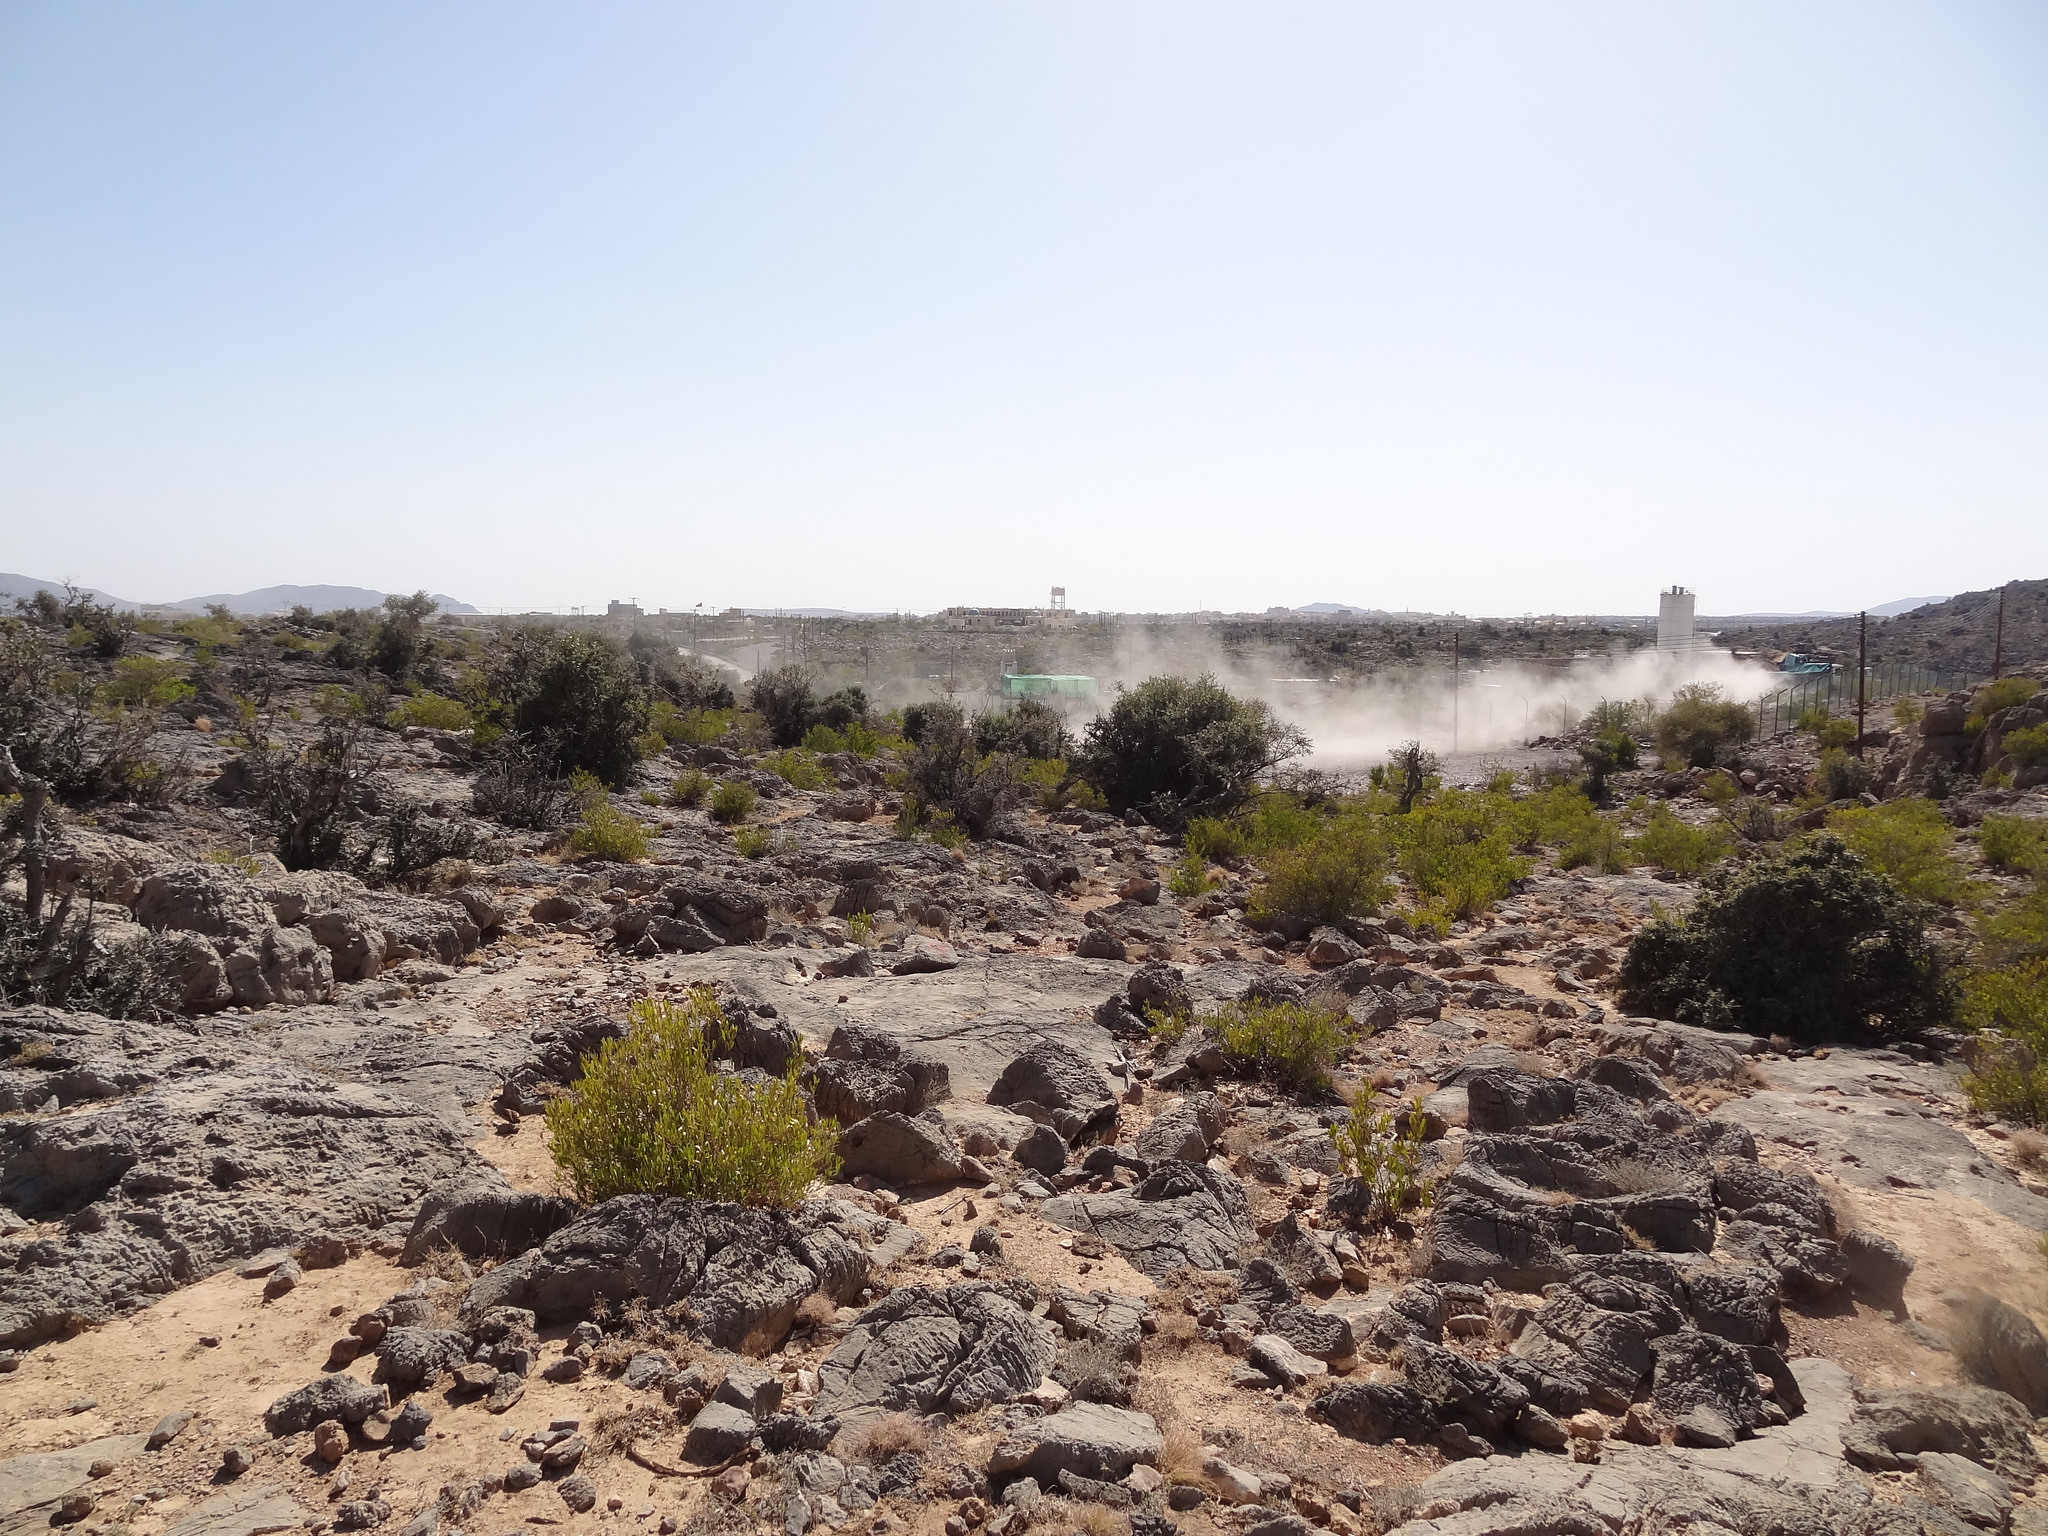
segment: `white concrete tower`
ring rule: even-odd
[[[1692,648],[1695,642],[1694,614],[1695,595],[1688,589],[1675,585],[1670,589],[1660,593],[1658,624],[1658,649],[1663,650],[1684,650]]]

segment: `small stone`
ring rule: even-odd
[[[222,1341],[220,1336],[216,1334],[208,1334],[199,1336],[198,1342],[204,1347],[211,1348],[218,1348]]]
[[[62,1522],[73,1522],[82,1520],[92,1513],[96,1503],[96,1496],[88,1492],[80,1491],[64,1497],[59,1506],[58,1517]]]
[[[524,1378],[512,1372],[501,1372],[495,1378],[486,1401],[486,1409],[493,1414],[502,1414],[518,1403],[523,1397],[527,1384]]]
[[[1175,1484],[1168,1489],[1167,1494],[1168,1507],[1177,1512],[1185,1512],[1199,1507],[1206,1500],[1206,1495],[1202,1489],[1192,1484]]]
[[[606,1500],[606,1506],[608,1511],[615,1512],[623,1508],[623,1499],[613,1495]]]
[[[88,1478],[99,1479],[110,1475],[116,1470],[118,1463],[104,1458],[93,1461],[88,1468]]]
[[[65,1404],[64,1412],[68,1414],[79,1414],[90,1411],[98,1406],[98,1398],[85,1396],[72,1399]]]
[[[1601,1459],[1601,1442],[1585,1439],[1575,1438],[1570,1441],[1571,1460],[1576,1463],[1598,1463]]]
[[[1602,1416],[1589,1412],[1581,1412],[1568,1419],[1567,1427],[1569,1434],[1574,1438],[1596,1441],[1605,1440],[1607,1433],[1607,1424]]]
[[[967,1536],[970,1528],[966,1520],[956,1513],[947,1517],[943,1525],[944,1536]]]
[[[557,1485],[557,1492],[566,1506],[575,1513],[586,1513],[595,1507],[598,1495],[595,1484],[586,1476],[579,1475],[566,1478]]]
[[[752,1480],[750,1469],[744,1465],[738,1465],[725,1469],[709,1482],[709,1490],[713,1495],[731,1503],[738,1503],[744,1500]]]
[[[541,1374],[545,1380],[555,1383],[567,1383],[576,1381],[583,1375],[585,1367],[582,1359],[574,1354],[566,1354],[544,1368]]]
[[[541,1457],[541,1466],[545,1472],[562,1473],[574,1469],[584,1457],[588,1448],[587,1443],[581,1436],[573,1435],[545,1449]]]
[[[263,1293],[265,1301],[277,1299],[295,1289],[303,1277],[301,1267],[295,1260],[287,1258],[272,1271],[264,1284]]]
[[[230,1478],[238,1477],[248,1471],[255,1463],[249,1451],[239,1444],[231,1443],[223,1449],[221,1463],[221,1472]]]
[[[313,1444],[314,1454],[331,1465],[338,1463],[346,1457],[349,1451],[349,1437],[345,1426],[337,1420],[325,1420],[315,1426]]]
[[[1140,1463],[1133,1466],[1123,1481],[1135,1493],[1141,1497],[1148,1496],[1163,1485],[1163,1477],[1155,1467]]]
[[[195,1415],[191,1410],[178,1410],[167,1414],[159,1420],[148,1436],[146,1449],[157,1450],[170,1443],[191,1423]]]
[[[507,1492],[519,1492],[537,1485],[541,1480],[540,1469],[531,1463],[521,1463],[508,1470],[504,1475],[504,1487]]]

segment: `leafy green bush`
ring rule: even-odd
[[[1729,748],[1752,739],[1756,718],[1747,706],[1724,698],[1718,684],[1691,684],[1677,690],[1670,705],[1654,721],[1653,736],[1665,763],[1712,768]]]
[[[1184,898],[1198,897],[1214,889],[1215,882],[1208,876],[1206,863],[1197,855],[1189,851],[1177,862],[1167,882],[1168,888],[1174,895]]]
[[[603,636],[560,631],[547,636],[521,636],[501,660],[492,686],[499,697],[509,700],[510,724],[522,738],[547,745],[557,773],[586,770],[613,788],[623,787],[639,756],[639,740],[647,729],[648,705],[632,663]]]
[[[1030,793],[1017,758],[999,753],[983,758],[976,751],[969,723],[959,707],[948,703],[928,705],[917,742],[905,771],[925,821],[935,827],[949,824],[959,836],[985,837]]]
[[[1727,832],[1720,827],[1694,827],[1679,819],[1668,806],[1660,803],[1653,808],[1647,828],[1630,842],[1630,851],[1635,859],[1682,876],[1696,876],[1720,861],[1728,852],[1729,840]]]
[[[1948,853],[1954,833],[1936,805],[1924,799],[1904,799],[1872,807],[1848,809],[1832,814],[1829,829],[1868,866],[1891,879],[1908,897],[1951,906],[1971,895],[1969,883]]]
[[[1592,802],[1580,788],[1570,783],[1551,783],[1513,803],[1513,838],[1517,847],[1530,851],[1542,846],[1566,846],[1586,836],[1588,829],[1602,821]]]
[[[1826,729],[1833,720],[1832,712],[1826,705],[1816,704],[1808,707],[1799,714],[1796,723],[1796,728],[1801,731],[1817,735]]]
[[[2048,885],[2039,879],[2026,900],[1983,923],[1987,964],[1966,982],[1964,1017],[1973,1029],[1999,1031],[2015,1043],[2011,1047],[1985,1049],[1963,1084],[1975,1107],[2038,1125],[2048,1122]]]
[[[1586,716],[1582,723],[1596,735],[1617,732],[1632,735],[1646,730],[1653,712],[1640,700],[1610,700],[1602,698]]]
[[[1918,726],[1924,715],[1924,708],[1919,700],[1910,696],[1902,696],[1895,700],[1893,707],[1893,716],[1896,727],[1901,730],[1911,730]]]
[[[1683,918],[1663,916],[1636,934],[1620,972],[1621,1002],[1632,1011],[1684,1022],[1799,1038],[1825,1038],[1865,1031],[1894,1036],[1949,1023],[1955,1018],[1961,994],[1940,956],[1925,938],[1919,906],[1832,836],[1823,835],[1785,856],[1709,875],[1697,903]]]
[[[2048,873],[2048,822],[2016,816],[1987,815],[1979,826],[1979,847],[1986,861],[1995,868],[2010,872]]]
[[[1406,1115],[1397,1119],[1392,1109],[1376,1110],[1367,1094],[1361,1093],[1354,1101],[1346,1119],[1327,1128],[1343,1174],[1361,1182],[1370,1197],[1367,1221],[1382,1224],[1401,1218],[1411,1207],[1431,1204],[1432,1188],[1420,1176],[1426,1125],[1421,1099],[1412,1100]]]
[[[711,798],[711,815],[716,822],[728,825],[744,821],[754,810],[758,797],[752,786],[737,780],[727,780],[720,783]]]
[[[411,726],[440,730],[457,731],[469,729],[474,721],[470,709],[459,700],[428,693],[421,693],[402,698],[386,717],[387,724],[396,728]]]
[[[1183,835],[1183,846],[1189,854],[1209,863],[1242,856],[1248,851],[1249,843],[1242,828],[1235,823],[1217,817],[1197,817],[1190,820]]]
[[[1531,871],[1530,862],[1513,854],[1513,802],[1503,796],[1444,789],[1406,815],[1391,820],[1401,872],[1423,899],[1418,911],[1441,924],[1453,918],[1470,918],[1488,909]]]
[[[832,1120],[811,1121],[799,1081],[801,1061],[793,1061],[784,1076],[759,1083],[714,1071],[712,1053],[729,1048],[734,1031],[708,989],[693,989],[681,1002],[647,999],[633,1006],[628,1033],[584,1059],[582,1079],[545,1109],[550,1150],[578,1199],[591,1204],[625,1194],[645,1193],[782,1208],[801,1202],[812,1184],[838,1172],[837,1126]]]
[[[1277,792],[1261,793],[1248,809],[1236,819],[1243,831],[1248,850],[1253,856],[1263,858],[1307,845],[1321,835],[1325,826],[1324,819],[1291,795]]]
[[[1816,734],[1818,743],[1823,750],[1848,748],[1856,741],[1857,733],[1854,721],[1844,718],[1831,718]]]
[[[1072,754],[1073,742],[1059,713],[1041,701],[1024,698],[1009,711],[988,711],[976,715],[973,722],[974,743],[978,753],[1009,752],[1022,757],[1045,760],[1064,760]]]
[[[1972,698],[1969,712],[1972,717],[1981,719],[2030,700],[2041,691],[2041,684],[2025,677],[2009,677],[2000,679],[1984,686]]]
[[[1326,1088],[1339,1051],[1348,1043],[1347,1015],[1337,1008],[1303,1004],[1247,1002],[1227,1005],[1208,1021],[1217,1032],[1223,1052],[1236,1070],[1268,1079],[1289,1092],[1302,1093]]]
[[[733,725],[734,713],[731,709],[700,709],[681,711],[663,701],[658,701],[650,708],[650,722],[670,745],[706,745],[716,742],[726,735]]]
[[[883,747],[883,738],[877,731],[862,721],[853,721],[844,728],[843,735],[846,749],[865,759],[874,757]]]
[[[749,684],[748,707],[760,716],[773,744],[784,749],[798,745],[818,716],[809,676],[802,666],[793,664],[759,673]]]
[[[1254,894],[1249,913],[1255,922],[1270,923],[1279,918],[1297,918],[1320,924],[1338,924],[1376,914],[1391,893],[1387,874],[1390,861],[1386,838],[1372,817],[1354,812],[1327,827],[1313,842],[1268,857],[1264,862],[1267,879]]]
[[[1557,862],[1560,869],[1590,867],[1607,874],[1623,873],[1633,866],[1629,843],[1617,822],[1607,817],[1595,816],[1560,849]]]
[[[1580,745],[1577,752],[1586,771],[1585,793],[1594,801],[1604,803],[1607,798],[1608,780],[1616,772],[1635,768],[1639,762],[1639,747],[1633,736],[1621,731],[1610,730],[1600,732],[1591,740]]]
[[[506,735],[494,743],[482,766],[472,790],[472,810],[508,826],[547,831],[560,825],[572,811],[568,783],[557,773],[555,753],[548,744]]]
[[[183,669],[173,662],[155,656],[122,657],[115,663],[111,677],[96,690],[100,702],[115,705],[146,705],[160,709],[193,697],[196,690],[183,677]]]
[[[2048,759],[2048,725],[2035,725],[2006,732],[2001,739],[2002,750],[2024,768]]]
[[[636,863],[646,857],[650,844],[649,829],[635,817],[603,801],[589,807],[584,813],[582,826],[572,835],[571,844],[574,851],[614,862]]]
[[[693,769],[672,781],[667,794],[668,803],[677,807],[692,808],[702,805],[712,791],[712,780],[700,770]]]
[[[1700,787],[1701,797],[1717,808],[1724,808],[1740,795],[1739,782],[1731,774],[1720,770],[1708,776]]]
[[[825,774],[812,754],[801,749],[791,748],[764,758],[760,766],[782,778],[794,788],[801,790],[817,789],[825,783]]]
[[[762,858],[770,851],[771,843],[769,835],[765,830],[755,827],[741,827],[736,831],[734,840],[736,850],[744,858],[751,860]]]
[[[1226,814],[1248,801],[1260,776],[1308,750],[1308,739],[1300,730],[1277,719],[1263,702],[1238,699],[1207,675],[1195,680],[1163,675],[1120,693],[1109,710],[1090,723],[1077,761],[1084,776],[1100,790],[1111,812],[1122,815],[1134,809],[1155,825],[1178,831],[1193,817]]]
[[[816,720],[829,728],[841,732],[855,724],[865,724],[870,717],[871,705],[865,689],[858,685],[851,685],[819,700],[816,706]]]
[[[846,738],[841,732],[826,724],[820,723],[813,726],[806,732],[800,745],[802,752],[813,754],[835,753],[847,750]]]
[[[1821,755],[1819,767],[1820,786],[1823,797],[1830,802],[1855,799],[1868,791],[1874,780],[1873,770],[1866,762],[1837,747],[1825,750]]]

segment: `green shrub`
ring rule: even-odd
[[[1267,878],[1254,894],[1249,913],[1255,922],[1268,923],[1283,917],[1303,919],[1318,924],[1338,924],[1376,914],[1391,894],[1387,874],[1390,861],[1385,837],[1371,816],[1355,812],[1328,826],[1313,842],[1272,855],[1263,862]]]
[[[1919,700],[1910,696],[1902,696],[1895,701],[1893,707],[1894,724],[1902,731],[1915,729],[1923,718],[1924,710]]]
[[[1226,1006],[1209,1021],[1217,1032],[1223,1052],[1236,1070],[1270,1080],[1289,1092],[1302,1093],[1326,1088],[1339,1051],[1348,1041],[1347,1016],[1340,1009],[1303,1004],[1246,1002]]]
[[[1622,731],[1602,731],[1590,741],[1579,745],[1578,754],[1586,771],[1585,793],[1594,801],[1604,803],[1607,798],[1608,780],[1616,772],[1635,768],[1639,761],[1639,749],[1634,737]]]
[[[2030,701],[2041,689],[2041,684],[2020,676],[1998,679],[1982,688],[1971,698],[1970,713],[1973,717],[1986,718],[2003,710]]]
[[[1244,832],[1249,852],[1257,858],[1306,846],[1321,835],[1326,825],[1325,820],[1290,794],[1269,792],[1259,795],[1250,808],[1236,820]]]
[[[1585,717],[1583,724],[1596,735],[1616,732],[1633,735],[1647,729],[1652,713],[1641,700],[1609,700],[1602,698]]]
[[[1681,918],[1662,916],[1636,934],[1620,971],[1621,1002],[1632,1011],[1696,1024],[1799,1038],[1827,1038],[1866,1030],[1889,1036],[1951,1023],[1959,1006],[1960,992],[1922,930],[1921,908],[1835,837],[1822,835],[1785,856],[1711,874],[1693,908]]]
[[[864,722],[854,720],[845,727],[843,733],[846,748],[865,760],[874,757],[883,747],[883,739],[880,734]]]
[[[574,851],[611,861],[628,863],[637,862],[646,857],[650,843],[649,829],[635,817],[614,807],[607,802],[600,802],[589,807],[584,813],[582,826],[572,835],[571,844]]]
[[[847,750],[846,738],[841,732],[826,724],[820,723],[811,727],[805,734],[800,744],[802,751],[812,754],[836,753]]]
[[[872,707],[865,689],[858,685],[851,685],[821,699],[816,704],[815,717],[818,722],[841,733],[854,724],[866,724]]]
[[[1197,817],[1190,820],[1183,835],[1183,845],[1189,854],[1208,862],[1217,862],[1242,856],[1248,851],[1249,843],[1243,830],[1238,824],[1215,817]]]
[[[864,947],[871,945],[875,937],[875,922],[871,913],[863,910],[851,914],[847,920],[848,934],[854,944]]]
[[[1819,768],[1820,785],[1823,798],[1830,802],[1855,799],[1868,791],[1874,780],[1874,772],[1866,762],[1839,748],[1830,748],[1822,753]]]
[[[1423,899],[1419,910],[1441,922],[1483,913],[1530,871],[1530,862],[1513,854],[1513,802],[1505,797],[1454,789],[1442,791],[1392,823],[1401,872]]]
[[[721,740],[733,726],[734,712],[729,709],[722,710],[702,709],[680,712],[671,709],[670,713],[656,718],[655,724],[669,743],[681,745],[706,745]]]
[[[973,722],[974,744],[979,753],[1006,752],[1028,758],[1064,760],[1072,754],[1074,744],[1059,713],[1039,700],[1023,699],[1010,710],[987,711],[976,715]]]
[[[1777,816],[1769,801],[1757,796],[1742,797],[1723,809],[1724,818],[1738,836],[1751,843],[1774,841],[1779,835]]]
[[[1831,749],[1845,749],[1853,745],[1857,738],[1855,722],[1845,718],[1832,718],[1816,734],[1818,743],[1824,751]]]
[[[1700,787],[1701,796],[1717,809],[1724,808],[1740,795],[1740,787],[1738,781],[1726,771],[1710,774]]]
[[[712,791],[712,780],[700,770],[693,769],[671,781],[667,795],[668,803],[677,807],[692,808],[702,805]]]
[[[1970,885],[1949,854],[1953,833],[1936,804],[1923,799],[1905,799],[1866,808],[1845,809],[1830,816],[1829,827],[1864,863],[1892,880],[1908,897],[1950,906],[1969,897]]]
[[[639,792],[639,798],[642,803],[649,806],[661,806],[664,802],[664,795],[653,790],[644,789]]]
[[[1728,749],[1753,737],[1756,720],[1747,705],[1725,699],[1717,684],[1691,684],[1677,690],[1669,707],[1658,715],[1654,723],[1654,739],[1667,765],[1682,764],[1697,767],[1713,767]]]
[[[411,726],[440,730],[457,731],[469,729],[474,722],[469,708],[459,700],[428,693],[421,693],[402,698],[386,717],[387,724],[395,728]]]
[[[801,790],[815,790],[825,784],[825,776],[815,757],[802,749],[791,748],[764,758],[760,766],[785,780],[794,788]]]
[[[1185,854],[1176,864],[1167,882],[1168,888],[1174,895],[1184,898],[1192,898],[1205,894],[1214,888],[1215,884],[1208,875],[1205,862],[1197,855],[1191,852]]]
[[[1018,777],[1040,809],[1050,812],[1073,807],[1084,809],[1100,809],[1102,801],[1092,787],[1073,773],[1064,758],[1026,760],[1017,766]]]
[[[1679,819],[1667,805],[1660,804],[1653,808],[1647,828],[1629,843],[1634,859],[1682,876],[1696,876],[1720,861],[1728,852],[1729,836],[1721,827],[1694,827]]]
[[[711,798],[711,814],[714,820],[722,824],[742,823],[753,811],[758,797],[752,786],[737,780],[727,780],[720,783]]]
[[[755,827],[740,827],[735,834],[735,847],[742,857],[750,860],[762,858],[770,851],[771,843],[769,835],[765,830]]]
[[[1796,726],[1798,730],[1817,735],[1828,727],[1834,718],[1830,709],[1825,705],[1816,704],[1808,707],[1797,717]]]
[[[1511,835],[1517,847],[1530,851],[1543,846],[1566,846],[1584,837],[1590,828],[1602,820],[1588,796],[1577,786],[1569,783],[1553,782],[1513,803]]]
[[[1964,1014],[1972,1028],[1997,1030],[2017,1043],[2017,1049],[1987,1049],[1962,1084],[1974,1108],[2037,1126],[2048,1122],[2048,958],[2039,958],[1975,974],[1966,984]]]
[[[1421,1099],[1412,1100],[1406,1115],[1398,1119],[1391,1109],[1375,1109],[1368,1095],[1361,1091],[1345,1120],[1329,1127],[1327,1133],[1336,1152],[1341,1173],[1362,1183],[1369,1196],[1368,1222],[1382,1224],[1401,1218],[1410,1208],[1431,1204],[1432,1190],[1420,1176],[1426,1125]]]
[[[2001,739],[2001,749],[2023,767],[2030,767],[2048,758],[2048,725],[2035,725],[2006,732]]]
[[[808,675],[802,666],[794,664],[762,672],[753,679],[748,689],[748,707],[760,716],[773,744],[783,750],[798,745],[816,720],[817,708]]]
[[[757,1083],[713,1070],[712,1053],[729,1048],[734,1031],[708,989],[693,989],[681,1002],[647,999],[633,1006],[628,1032],[584,1059],[582,1077],[567,1093],[548,1104],[545,1115],[551,1152],[578,1200],[593,1204],[619,1195],[643,1193],[774,1207],[790,1207],[803,1199],[813,1183],[838,1172],[836,1122],[811,1120],[799,1081],[800,1059],[782,1077]]]
[[[193,697],[196,691],[182,676],[183,669],[173,662],[156,657],[136,656],[120,658],[115,664],[110,678],[96,690],[98,699],[105,704],[136,706],[145,705],[161,709]]]
[[[639,757],[639,741],[647,729],[648,705],[632,663],[601,635],[557,632],[547,637],[523,637],[502,660],[493,688],[510,702],[511,724],[521,737],[547,745],[558,774],[585,769],[613,788],[622,787]]]
[[[1979,826],[1979,847],[1986,861],[1995,868],[2010,872],[2048,873],[2048,821],[2014,816],[1987,815]]]
[[[1617,822],[1609,818],[1596,816],[1560,850],[1557,862],[1560,869],[1590,867],[1607,874],[1623,873],[1633,866],[1629,843]]]
[[[1209,676],[1196,679],[1157,676],[1119,695],[1109,709],[1088,725],[1085,743],[1076,759],[1083,774],[1101,792],[1110,811],[1120,815],[1136,810],[1156,826],[1179,831],[1192,817],[1224,815],[1247,802],[1260,776],[1308,750],[1308,739],[1300,730],[1277,719],[1265,703],[1236,698]]]

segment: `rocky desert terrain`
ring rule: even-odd
[[[183,774],[174,792],[82,798],[50,815],[41,900],[93,912],[99,952],[147,939],[175,986],[125,1017],[19,1001],[0,1010],[0,1515],[7,1530],[181,1536],[365,1530],[504,1536],[519,1529],[923,1533],[1608,1535],[2046,1531],[2048,1161],[2038,1135],[1969,1108],[1961,1034],[1817,1045],[1630,1015],[1614,985],[1633,936],[1694,900],[1699,881],[1642,866],[1611,875],[1540,850],[1506,897],[1438,934],[1389,912],[1337,927],[1252,922],[1258,857],[1219,858],[1183,897],[1179,839],[1108,811],[1020,804],[979,840],[904,834],[895,752],[817,754],[817,786],[799,789],[741,738],[666,745],[602,802],[648,831],[637,858],[600,858],[559,830],[502,827],[400,886],[369,869],[284,868],[224,682],[163,708],[149,749]],[[543,1113],[640,1001],[709,991],[730,1026],[729,1072],[799,1076],[814,1111],[841,1127],[839,1175],[787,1210],[638,1195],[581,1205],[551,1156]],[[474,731],[379,724],[361,734],[360,808],[468,824],[480,769]],[[1232,1058],[1210,1021],[1243,1000],[1314,1005],[1346,1022],[1328,1087],[1288,1087]],[[1388,1213],[1331,1138],[1359,1104],[1411,1120],[1425,1202]],[[1877,722],[1873,800],[1922,790],[1931,763],[1978,752],[1937,699],[1910,723]],[[1742,791],[1794,822],[1819,749],[1794,732],[1742,748]],[[1991,787],[1945,800],[1957,858],[1995,897],[2023,883],[1980,867],[1973,831],[1986,814],[2048,819],[2048,791]],[[300,753],[331,666],[288,650],[268,663],[264,718]],[[1620,774],[1616,791],[1702,827],[1719,815],[1703,769]],[[753,845],[666,788],[689,771],[754,788]]]

